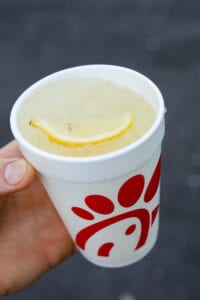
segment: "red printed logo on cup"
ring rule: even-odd
[[[123,208],[127,208],[127,210],[121,214],[113,215],[115,208],[114,204],[111,199],[105,196],[97,194],[89,195],[85,198],[85,202],[89,209],[87,210],[80,207],[72,207],[72,212],[80,218],[87,220],[89,222],[93,220],[92,224],[79,231],[76,236],[76,244],[83,250],[85,249],[87,241],[96,234],[108,227],[127,219],[139,220],[140,226],[141,228],[138,240],[133,250],[137,250],[144,246],[148,238],[151,226],[153,225],[158,214],[159,209],[159,205],[155,206],[151,212],[145,205],[146,204],[153,200],[159,186],[160,178],[161,159],[160,158],[150,180],[145,191],[144,190],[145,178],[142,174],[135,175],[123,183],[118,192],[118,204]],[[116,244],[111,240],[104,243],[99,247],[97,255],[100,256],[107,257],[111,255],[111,251]],[[124,235],[129,236],[135,232],[137,226],[134,222],[125,230]],[[134,208],[135,205],[141,198],[143,191],[144,195],[142,208]],[[94,223],[95,217],[95,213],[102,215],[102,220],[98,221]],[[112,214],[112,216],[108,215]]]

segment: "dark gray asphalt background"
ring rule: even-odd
[[[161,195],[161,221],[158,241],[154,249],[146,258],[132,266],[119,269],[107,269],[94,266],[77,254],[48,273],[30,287],[20,293],[6,297],[13,300],[62,299],[77,300],[81,299],[103,300],[200,300],[200,127],[200,2],[195,0],[83,0],[0,0],[0,147],[12,138],[9,126],[9,115],[12,104],[22,91],[34,82],[44,76],[64,68],[83,64],[104,63],[121,65],[136,69],[148,76],[157,83],[163,93],[168,111],[166,117],[166,134],[163,146],[162,184]]]

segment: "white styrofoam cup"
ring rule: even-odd
[[[90,261],[97,265],[108,267],[118,267],[128,265],[137,261],[146,255],[151,249],[155,243],[157,238],[159,219],[160,179],[161,155],[161,145],[164,135],[165,128],[164,117],[165,110],[163,98],[159,90],[153,82],[143,75],[133,70],[123,67],[108,65],[87,65],[63,70],[46,77],[37,82],[27,89],[17,100],[12,108],[10,120],[11,124],[11,129],[20,149],[24,156],[36,169],[42,182],[62,219],[81,253]],[[98,156],[86,157],[66,157],[48,153],[30,144],[21,134],[18,126],[20,110],[24,103],[30,96],[41,88],[60,78],[70,78],[72,77],[98,77],[110,80],[121,85],[132,89],[147,100],[152,106],[156,112],[156,119],[153,125],[144,136],[134,143],[116,151]]]

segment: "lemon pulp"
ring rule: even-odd
[[[87,120],[87,122],[78,123],[68,122],[59,122],[52,124],[47,120],[35,117],[32,117],[29,122],[30,125],[44,132],[48,137],[52,141],[57,143],[61,145],[69,145],[78,146],[90,144],[95,144],[110,140],[115,138],[121,135],[125,132],[132,126],[133,122],[133,113],[125,113],[122,117],[112,118],[104,118],[93,120]]]
[[[86,78],[63,78],[42,87],[30,95],[22,107],[19,116],[19,128],[21,133],[26,140],[35,146],[47,152],[62,156],[77,157],[101,155],[115,151],[137,141],[147,132],[154,122],[156,117],[156,113],[154,109],[148,101],[133,91],[112,81],[100,78]]]

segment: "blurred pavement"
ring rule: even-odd
[[[5,298],[14,300],[61,299],[80,300],[199,300],[200,296],[200,121],[200,2],[193,0],[103,0],[99,1],[91,0],[0,0],[0,147],[12,139],[9,125],[9,112],[15,100],[23,90],[40,78],[53,72],[72,66],[96,63],[105,63],[125,66],[138,70],[151,78],[160,88],[164,96],[167,109],[166,120],[166,134],[163,146],[162,183],[161,194],[161,221],[158,241],[154,249],[146,258],[132,266],[118,269],[108,269],[96,267],[77,254],[48,273],[30,287],[21,292]]]

